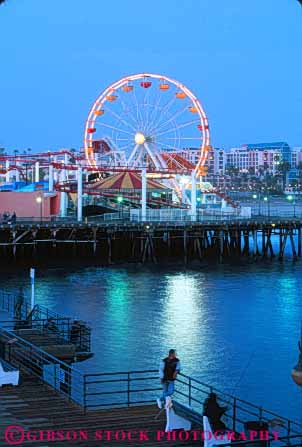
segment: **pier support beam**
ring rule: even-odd
[[[54,169],[53,165],[49,165],[49,192],[53,192],[54,188]]]
[[[60,192],[60,216],[62,217],[66,217],[67,211],[67,193],[65,192]],[[61,182],[65,182],[66,180],[66,173],[64,169],[63,171],[62,169],[60,178]]]
[[[81,222],[82,220],[82,208],[83,204],[82,202],[83,196],[83,192],[82,173],[82,169],[83,168],[79,167],[77,173],[77,218],[78,222]]]
[[[186,202],[186,184],[183,182],[181,185],[181,198],[182,204],[185,204]]]
[[[6,170],[5,181],[8,182],[10,181],[10,172],[9,170],[10,164],[9,160],[6,160]]]
[[[192,221],[196,221],[196,176],[195,171],[192,171],[191,178],[191,219]]]
[[[301,251],[302,246],[301,241],[301,227],[299,227],[298,230],[298,257],[301,257],[302,249]]]
[[[17,170],[18,163],[16,162],[15,176],[16,182],[19,182],[20,180],[20,173],[18,169]]]
[[[147,171],[146,173],[146,168],[143,168],[142,171],[142,188],[141,195],[142,193],[141,206],[141,210],[142,220],[143,222],[146,221],[147,213],[146,205],[147,199],[147,176],[146,178]]]
[[[258,253],[258,246],[257,235],[257,231],[255,228],[253,231],[253,254],[255,258],[257,257]]]
[[[40,166],[38,160],[35,164],[35,182],[39,182],[40,180]]]

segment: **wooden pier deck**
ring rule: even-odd
[[[19,224],[15,226],[0,225],[0,258],[8,262],[26,262],[31,265],[34,259],[36,264],[63,261],[79,258],[107,265],[124,262],[154,263],[161,262],[181,262],[202,261],[210,259],[221,261],[232,258],[274,258],[283,259],[287,248],[292,258],[296,259],[302,256],[302,219],[295,217],[287,218],[269,217],[237,219],[224,218],[214,219],[207,218],[199,222],[152,222],[138,223],[126,221],[103,223],[65,223]]]
[[[136,406],[128,408],[118,408],[94,411],[83,414],[83,409],[72,403],[48,386],[33,378],[23,377],[20,385],[16,387],[0,387],[0,445],[6,445],[4,430],[9,426],[21,426],[27,431],[31,430],[35,432],[48,430],[55,431],[62,430],[72,432],[87,431],[89,440],[51,441],[24,441],[21,446],[44,447],[49,446],[60,447],[69,445],[76,447],[109,446],[113,447],[120,446],[138,447],[144,445],[163,447],[168,446],[186,446],[201,445],[200,441],[180,441],[156,440],[156,432],[165,430],[165,416],[163,412],[159,418],[155,420],[155,416],[159,411],[156,405]],[[149,439],[142,442],[134,440],[130,441],[122,440],[103,441],[94,439],[96,430],[129,431],[147,430]]]

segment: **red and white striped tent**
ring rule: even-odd
[[[100,181],[93,183],[87,187],[87,189],[100,190],[110,190],[117,191],[126,190],[130,191],[131,190],[140,191],[142,187],[142,180],[141,176],[137,173],[133,172],[123,172],[116,174],[112,175]],[[155,180],[147,178],[147,190],[159,191],[168,190],[167,186],[163,185]]]

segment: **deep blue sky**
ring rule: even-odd
[[[302,145],[302,7],[294,0],[83,0],[9,0],[0,9],[0,53],[1,57],[0,84],[0,145],[10,149],[31,147],[35,150],[81,146],[84,122],[91,104],[100,91],[110,83],[128,73],[148,71],[162,73],[182,81],[199,97],[209,117],[213,145],[228,147],[250,142],[287,140],[291,145]]]

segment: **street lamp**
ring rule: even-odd
[[[123,201],[123,197],[121,196],[117,196],[118,209],[119,215],[119,219],[121,216],[121,206]]]
[[[258,214],[260,217],[260,197],[259,195],[258,208]],[[258,195],[254,193],[252,196],[253,200],[257,200],[258,196]]]
[[[268,210],[268,216],[270,216],[270,203],[269,198],[268,196],[264,196],[263,200],[266,202],[267,202]]]
[[[288,194],[287,199],[289,202],[293,202],[294,218],[295,216],[296,200],[296,199],[295,195],[289,195]]]
[[[42,223],[42,206],[43,200],[41,195],[40,194],[37,198],[36,196],[36,201],[39,205],[40,203],[40,223]]]

